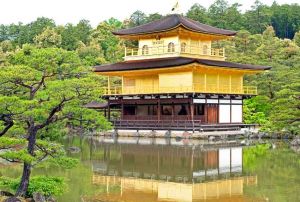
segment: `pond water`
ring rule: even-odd
[[[103,201],[112,202],[148,202],[169,201],[176,202],[225,201],[272,201],[295,202],[300,201],[300,154],[290,149],[285,142],[271,142],[267,144],[255,144],[243,141],[211,142],[195,140],[125,138],[113,139],[101,137],[93,138],[84,138],[72,137],[64,141],[66,149],[72,146],[79,147],[81,151],[75,154],[69,152],[69,156],[79,158],[81,162],[76,168],[69,170],[46,168],[33,170],[34,175],[39,174],[61,176],[68,178],[68,190],[64,195],[59,197],[57,201],[68,202],[86,201],[93,202]],[[22,170],[18,167],[2,167],[0,173],[4,175],[17,176]]]

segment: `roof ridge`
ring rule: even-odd
[[[151,24],[165,19],[171,16],[171,15],[175,15],[177,14],[172,14],[170,15],[168,15],[156,20],[149,22],[148,22],[144,24],[139,25],[134,27],[126,28],[112,31],[112,33],[115,33],[122,30],[129,30],[130,29],[143,27],[143,26]]]
[[[187,18],[189,17],[181,16],[180,17],[186,20],[194,22],[194,23],[206,26],[212,28],[226,31],[237,32],[237,31],[226,29],[221,28],[212,26],[213,25],[206,24],[193,19]]]

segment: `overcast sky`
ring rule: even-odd
[[[0,7],[0,24],[6,24],[22,22],[27,23],[33,21],[38,17],[42,16],[54,19],[57,24],[63,25],[69,22],[72,23],[76,23],[82,19],[86,19],[91,22],[92,26],[96,26],[98,23],[111,17],[123,20],[127,18],[136,10],[140,10],[146,13],[146,14],[158,12],[162,14],[168,14],[175,2],[175,0],[1,0]],[[207,8],[215,1],[213,0],[178,0],[182,11],[184,14],[194,3],[198,3]],[[241,9],[244,11],[250,8],[255,0],[228,0],[230,4],[238,2],[243,5]],[[276,0],[278,4],[291,3],[300,3],[300,0]],[[274,0],[260,0],[266,4],[271,5]]]

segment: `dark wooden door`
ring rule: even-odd
[[[213,124],[218,123],[218,105],[210,104],[211,105],[207,105],[207,123]]]

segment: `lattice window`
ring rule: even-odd
[[[182,43],[181,44],[181,52],[185,53],[186,51],[186,43],[184,42]]]
[[[175,52],[175,46],[173,42],[170,42],[168,45],[168,52]]]
[[[144,45],[142,48],[142,55],[148,55],[149,53],[149,49],[147,45]]]
[[[203,55],[208,55],[208,46],[207,45],[203,45]]]
[[[128,78],[124,79],[124,86],[135,86],[135,79],[131,79]]]

